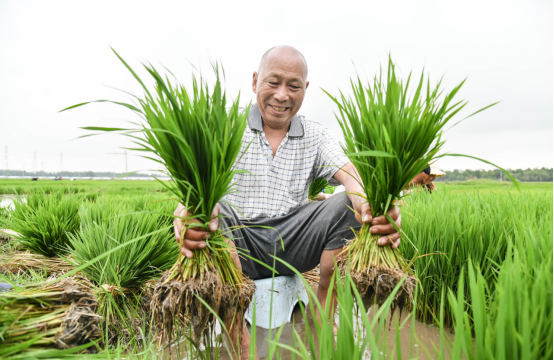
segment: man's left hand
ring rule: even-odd
[[[393,249],[398,248],[400,245],[401,234],[396,229],[388,220],[384,215],[374,218],[373,219],[369,205],[364,198],[357,196],[354,202],[354,209],[356,212],[356,218],[361,224],[371,223],[370,231],[372,234],[383,235],[383,237],[379,238],[378,243],[381,247],[390,244]],[[388,214],[395,223],[400,230],[401,224],[401,218],[400,209],[394,205],[388,212]]]

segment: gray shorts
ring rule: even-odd
[[[323,250],[331,250],[343,247],[345,241],[354,238],[352,228],[358,231],[362,225],[355,219],[354,213],[347,206],[352,207],[352,203],[345,193],[339,193],[324,201],[318,202],[312,202],[300,207],[287,215],[270,218],[240,219],[237,211],[227,204],[221,203],[220,229],[234,241],[236,246],[244,252],[266,264],[273,266],[273,260],[272,256],[276,250],[276,256],[288,263],[301,272],[306,272],[316,267],[320,262],[320,258]],[[253,280],[272,277],[272,272],[262,265],[248,258],[240,257],[243,272]],[[276,261],[275,268],[281,275],[290,275],[294,274],[291,270],[280,262]],[[231,231],[229,229],[236,226],[245,226]],[[284,245],[283,251],[279,234],[282,238]],[[263,228],[259,226],[275,228]]]

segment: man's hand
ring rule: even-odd
[[[220,208],[217,203],[211,215],[211,220],[208,227],[209,232],[200,227],[188,228],[186,229],[182,246],[181,253],[188,258],[192,258],[193,254],[192,250],[205,248],[206,244],[205,240],[211,237],[211,232],[215,232],[218,228],[218,219],[217,217],[220,213]],[[177,243],[181,243],[181,237],[185,224],[201,223],[198,219],[189,219],[185,221],[184,218],[190,216],[190,211],[189,213],[181,203],[173,214],[177,217],[174,220],[174,230]]]
[[[356,211],[356,218],[361,224],[371,223],[370,233],[374,234],[383,235],[384,237],[379,238],[378,243],[381,246],[391,244],[392,248],[399,248],[401,235],[387,219],[385,216],[380,216],[373,219],[370,208],[365,199],[360,179],[357,171],[355,167],[352,163],[348,163],[339,171],[334,176],[335,179],[345,186],[345,190],[353,205],[354,210]],[[400,229],[401,223],[401,219],[399,207],[394,207],[387,213]],[[357,181],[354,177],[358,179]]]
[[[388,220],[384,215],[374,218],[373,217],[369,206],[365,199],[360,196],[356,196],[353,201],[354,210],[356,211],[356,218],[361,224],[371,223],[370,233],[374,234],[383,235],[384,237],[379,238],[378,243],[380,246],[391,245],[393,249],[398,248],[400,245],[401,234],[396,229]],[[398,207],[394,206],[387,213],[396,224],[400,230],[401,225],[401,215]]]

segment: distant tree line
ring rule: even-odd
[[[7,175],[5,170],[0,169],[0,177],[6,176],[28,177],[53,178],[62,176],[64,178],[81,177],[92,178],[97,177],[116,178],[124,175],[126,173],[102,172],[95,172],[91,171],[81,172],[72,172],[68,171],[56,172],[44,172],[40,171],[34,172],[30,172],[19,170],[7,170]],[[160,174],[148,173],[135,173],[125,176],[129,178],[138,177],[149,177],[153,175],[160,176]]]
[[[43,172],[39,171],[35,173],[19,170],[7,170],[7,176],[27,177],[31,178],[36,176],[46,178],[62,177],[66,178],[77,177],[82,177],[89,178],[100,177],[115,178],[123,176],[124,173],[85,171],[87,172],[71,172],[67,171],[59,172]],[[500,170],[475,170],[468,169],[462,170],[445,171],[446,175],[440,178],[436,178],[434,182],[455,181],[463,181],[471,179],[488,179],[499,180],[501,177]],[[543,168],[537,169],[507,169],[513,175],[516,180],[524,182],[553,182],[553,168]],[[159,174],[149,173],[136,173],[125,176],[131,178],[149,177],[153,175],[160,176]],[[0,170],[0,176],[6,176],[6,170]],[[509,178],[503,175],[503,180],[507,181]]]
[[[454,181],[463,181],[471,179],[486,179],[501,180],[501,170],[473,170],[467,169],[465,170],[461,170],[445,171],[446,175],[440,178],[436,178],[435,182]],[[553,182],[553,168],[546,168],[527,169],[506,169],[517,181],[528,182]],[[509,178],[502,174],[502,178],[505,182],[509,180]]]

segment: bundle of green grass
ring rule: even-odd
[[[206,228],[215,205],[226,195],[233,191],[232,180],[234,175],[243,171],[232,168],[241,149],[242,136],[246,128],[249,108],[242,112],[239,106],[240,96],[228,106],[227,95],[222,86],[218,64],[213,67],[216,77],[215,85],[211,90],[203,78],[193,80],[192,90],[180,84],[175,85],[158,73],[153,66],[143,65],[155,81],[155,88],[152,94],[138,76],[118,55],[120,59],[143,87],[145,96],[136,98],[139,107],[130,104],[118,103],[138,113],[144,121],[135,129],[90,127],[84,128],[95,131],[118,132],[131,137],[140,148],[134,149],[148,153],[145,157],[154,160],[163,166],[162,171],[171,177],[171,182],[161,182],[192,215],[187,219],[198,219],[200,223],[190,223],[186,226]],[[183,257],[178,250],[179,258],[175,264],[162,278],[155,288],[151,306],[156,324],[162,331],[165,339],[173,338],[173,325],[177,322],[191,319],[195,339],[199,339],[214,329],[216,319],[211,309],[222,319],[227,320],[238,315],[237,324],[242,325],[242,315],[250,303],[255,287],[253,282],[242,273],[233,260],[230,247],[221,231],[217,230],[208,240],[206,248],[195,250],[192,258]],[[83,103],[67,109],[87,104]]]
[[[4,221],[4,227],[17,233],[14,237],[17,242],[17,246],[27,251],[4,255],[2,271],[13,273],[29,269],[42,270],[49,274],[57,274],[65,272],[71,269],[70,264],[63,259],[69,251],[69,240],[68,235],[76,231],[79,226],[78,208],[83,201],[83,195],[73,194],[64,194],[63,189],[48,195],[44,190],[29,194],[25,199],[19,195],[14,201],[14,208],[10,213],[10,217]]]
[[[84,279],[75,277],[64,279],[53,284],[42,287],[19,287],[9,292],[0,293],[0,359],[20,359],[59,358],[63,356],[70,356],[80,352],[95,352],[95,345],[100,346],[102,342],[102,334],[101,329],[102,317],[96,313],[97,309],[97,301],[93,295],[90,283]]]
[[[151,212],[136,211],[133,207],[125,202],[115,202],[109,199],[83,205],[79,211],[81,223],[79,230],[68,237],[72,248],[71,259],[75,267],[92,263],[81,271],[96,287],[94,293],[98,300],[98,311],[106,320],[106,327],[109,342],[122,341],[126,343],[142,337],[140,331],[149,326],[150,314],[149,307],[152,291],[147,285],[148,281],[159,278],[161,274],[173,265],[177,257],[178,245],[168,231],[171,227],[166,224],[162,216]],[[98,256],[109,254],[99,260],[94,261]]]
[[[323,178],[317,178],[311,183],[309,188],[308,197],[309,201],[313,201],[318,199],[318,195],[330,184]]]
[[[0,208],[0,246],[4,246],[6,243],[10,243],[12,241],[12,237],[8,234],[3,232],[2,230],[4,229],[8,219],[9,219],[9,215],[10,211],[9,208],[1,207]]]
[[[338,99],[328,94],[340,108],[337,117],[345,138],[344,151],[358,171],[357,179],[364,191],[364,198],[370,206],[374,217],[385,215],[401,198],[401,193],[413,178],[421,172],[434,160],[443,156],[438,154],[445,142],[442,138],[444,127],[468,102],[453,100],[464,82],[455,87],[451,92],[443,93],[440,82],[432,88],[422,73],[414,92],[410,98],[410,76],[405,83],[397,76],[393,62],[389,58],[388,71],[384,80],[381,74],[365,86],[359,78],[351,82],[353,97],[346,97],[343,93]],[[377,241],[382,236],[370,234],[371,224],[365,224],[346,248],[349,257],[344,257],[340,265],[342,272],[350,272],[365,302],[382,304],[397,284],[405,277],[401,290],[396,294],[394,305],[403,306],[407,301],[410,307],[413,302],[413,293],[416,281],[409,264],[400,251],[389,246],[379,247]]]

